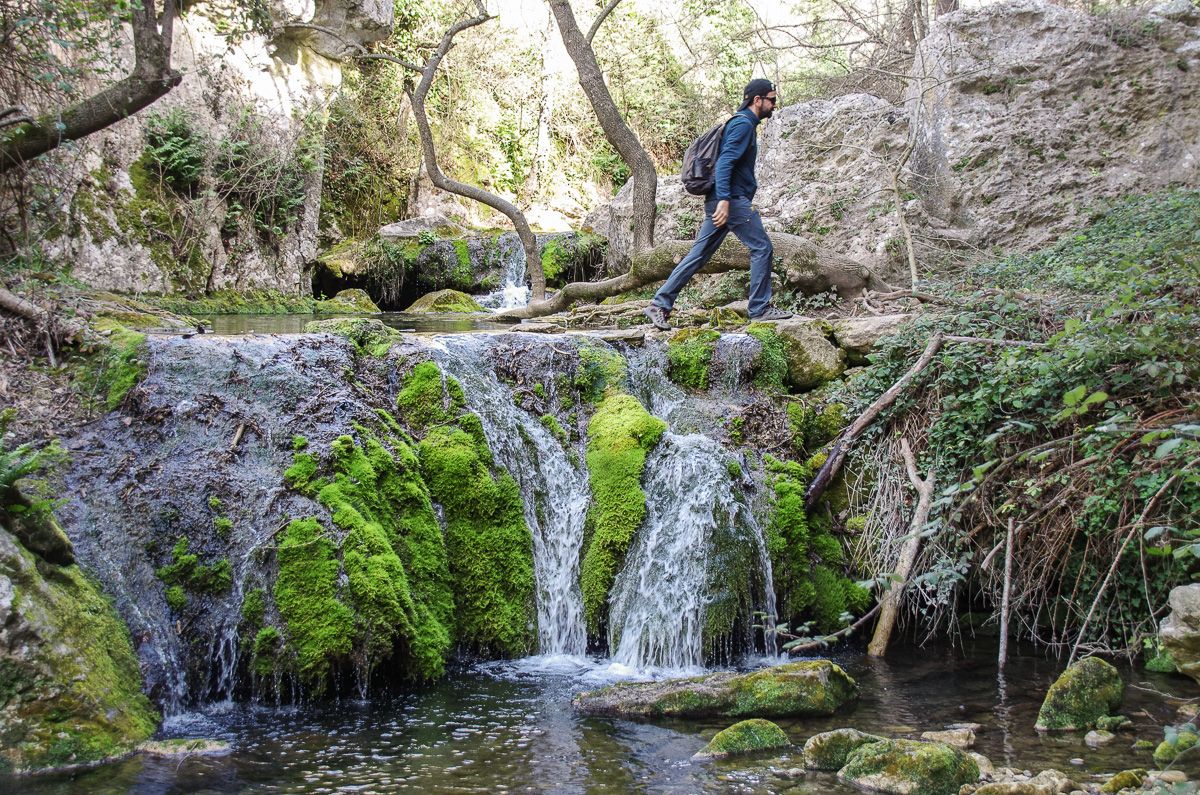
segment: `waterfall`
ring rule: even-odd
[[[525,518],[533,536],[540,654],[582,655],[587,650],[579,576],[579,557],[589,496],[587,476],[581,465],[572,462],[562,444],[534,416],[514,405],[512,390],[497,379],[486,353],[497,338],[490,335],[439,336],[433,358],[462,384],[469,408],[480,416],[487,441],[498,464],[512,474],[522,491]],[[553,379],[547,379],[544,387],[553,399]]]
[[[521,307],[528,304],[531,290],[526,283],[526,261],[525,252],[517,235],[513,234],[504,234],[498,241],[501,253],[503,268],[501,285],[490,294],[477,298],[478,302],[487,309],[500,310]]]
[[[709,602],[709,567],[715,535],[727,534],[737,542],[753,541],[759,561],[766,555],[765,539],[748,506],[737,492],[728,467],[729,456],[719,443],[700,434],[682,436],[668,432],[648,460],[643,486],[647,496],[647,516],[613,588],[610,615],[609,642],[614,662],[632,668],[698,669],[702,664],[706,609]],[[768,612],[773,612],[773,586],[769,567],[763,572]]]

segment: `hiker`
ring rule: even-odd
[[[756,191],[755,164],[757,149],[755,134],[758,124],[772,115],[778,97],[771,81],[762,78],[753,80],[745,87],[743,102],[738,111],[725,125],[715,169],[715,180],[712,190],[705,195],[705,219],[690,251],[677,265],[644,312],[656,329],[670,330],[668,319],[679,292],[712,256],[731,230],[750,251],[749,317],[754,321],[787,319],[793,315],[771,305],[771,269],[773,250],[758,212],[753,209],[751,203]]]

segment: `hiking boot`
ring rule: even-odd
[[[788,319],[793,317],[793,313],[780,309],[772,305],[768,305],[764,312],[758,316],[749,318],[754,322],[775,321]]]
[[[659,306],[651,304],[644,309],[644,314],[657,329],[664,330],[672,330],[668,320],[669,314]]]

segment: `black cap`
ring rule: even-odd
[[[753,101],[755,97],[764,97],[770,92],[775,90],[773,84],[767,79],[759,78],[750,81],[745,87],[744,92],[743,102],[739,109],[743,109],[749,106]]]

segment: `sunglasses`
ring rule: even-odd
[[[765,96],[761,97],[763,100],[770,101],[773,105],[777,103],[777,97],[772,97]]]

